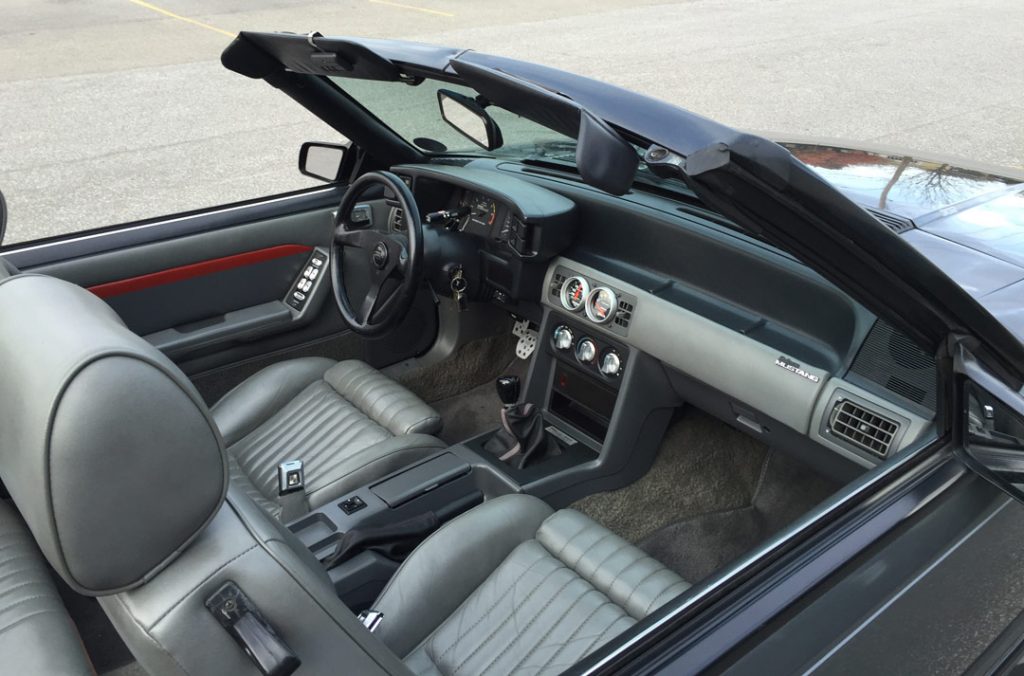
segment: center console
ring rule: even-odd
[[[561,304],[546,303],[526,381],[511,377],[498,378],[497,387],[503,406],[494,411],[494,428],[361,488],[298,519],[287,527],[327,566],[340,598],[356,612],[369,608],[406,554],[440,525],[488,499],[517,491],[532,494],[559,508],[592,493],[617,489],[641,477],[650,467],[674,410],[682,403],[661,363],[629,344],[629,323],[637,300],[598,280],[556,272],[549,278],[551,299],[560,298]]]
[[[401,558],[438,526],[486,500],[517,491],[518,486],[465,449],[456,446],[358,489],[301,517],[287,526],[322,564],[337,555],[340,548],[348,548],[343,558],[329,568],[328,573],[340,598],[356,612],[369,607],[398,567]],[[434,521],[421,524],[422,516],[433,514]],[[413,528],[403,530],[403,523]]]

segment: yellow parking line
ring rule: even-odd
[[[455,14],[443,11],[394,2],[387,0],[368,0],[372,3],[385,5],[439,16],[448,17],[454,17]]]
[[[143,0],[128,0],[129,2],[148,9],[163,15],[167,17],[175,19],[233,38],[236,34],[188,17],[176,14],[167,10],[152,4]]]

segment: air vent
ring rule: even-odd
[[[390,220],[390,226],[393,231],[405,231],[406,228],[404,220],[404,211],[399,207],[395,207],[391,209]]]
[[[829,417],[828,429],[835,438],[845,441],[857,448],[884,458],[888,453],[901,425],[898,422],[871,411],[865,407],[848,399],[838,399],[835,404]]]
[[[618,311],[613,323],[627,329],[631,320],[634,307],[632,303],[620,299],[618,305]]]
[[[555,272],[552,276],[551,283],[549,290],[549,295],[556,298],[560,297],[560,291],[565,281],[566,277],[562,273]]]
[[[868,208],[867,211],[872,214],[875,218],[891,231],[896,234],[901,234],[915,228],[913,222],[909,219],[878,209]]]

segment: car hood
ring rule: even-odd
[[[1024,340],[1024,176],[1008,169],[974,168],[957,161],[925,159],[906,153],[831,144],[781,141],[782,145],[850,199],[879,216],[976,299],[1019,338]]]

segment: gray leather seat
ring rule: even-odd
[[[558,674],[686,590],[690,585],[660,563],[575,510],[552,511],[542,500],[524,495],[511,495],[492,499],[444,526],[419,546],[401,566],[373,607],[384,615],[376,634],[417,674]]]
[[[374,479],[447,446],[432,435],[441,429],[441,416],[410,391],[359,360],[337,362],[319,357],[280,362],[260,371],[223,397],[211,410],[226,445],[231,481],[275,517],[282,511],[277,501],[277,466],[287,460],[303,460],[307,497],[311,508],[318,507]]]
[[[451,521],[421,544],[403,563],[374,606],[384,617],[378,631],[371,635],[337,597],[327,573],[294,536],[228,479],[228,459],[215,420],[188,379],[162,354],[123,326],[108,306],[78,287],[46,277],[25,275],[0,282],[0,428],[0,473],[42,552],[56,572],[76,591],[96,597],[141,665],[152,675],[258,674],[254,664],[205,605],[229,581],[238,586],[267,623],[302,661],[299,674],[543,674],[560,672],[688,588],[687,583],[653,559],[577,512],[552,510],[538,498],[516,494],[495,498]]]
[[[49,569],[24,523],[6,501],[0,501],[0,663],[5,673],[31,675],[92,675],[94,671],[82,647],[81,641],[50,576]]]

